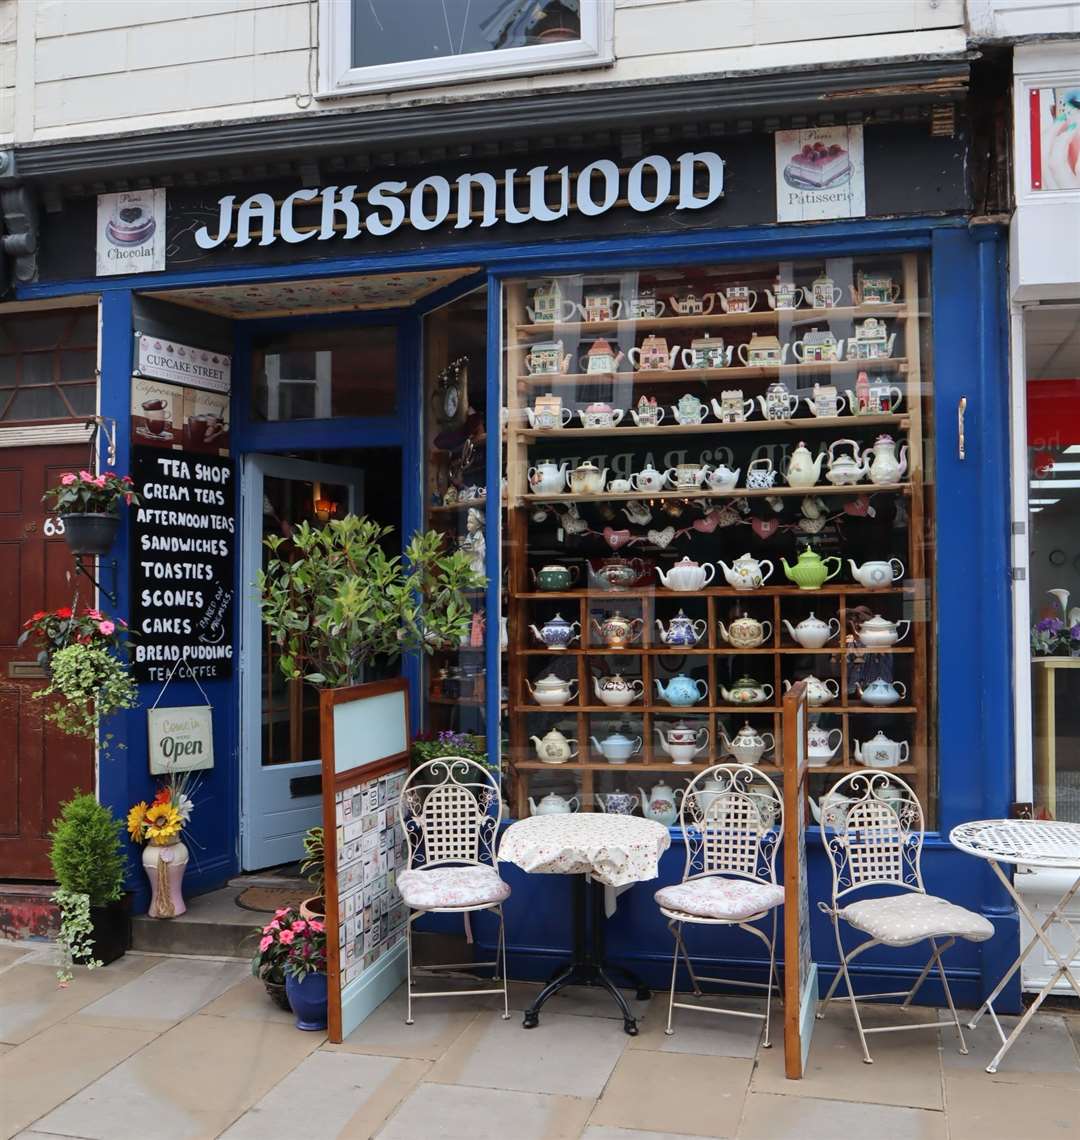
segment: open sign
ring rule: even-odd
[[[147,714],[150,772],[154,775],[166,775],[172,772],[212,769],[213,762],[212,708],[208,706],[181,707],[149,709]]]

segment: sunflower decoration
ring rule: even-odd
[[[183,825],[179,810],[170,801],[152,804],[146,814],[146,837],[153,845],[167,845],[178,838]]]
[[[147,843],[157,846],[171,845],[181,839],[183,831],[190,821],[194,808],[195,779],[188,773],[173,773],[161,786],[151,802],[140,801],[129,810],[127,818],[127,830],[133,842],[140,844]]]
[[[132,841],[139,843],[146,841],[144,831],[148,806],[145,801],[141,801],[130,809],[127,816],[127,830]]]

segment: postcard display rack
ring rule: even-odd
[[[926,483],[930,381],[928,265],[918,254],[522,280],[504,285],[507,517],[509,754],[515,815],[524,816],[545,793],[578,798],[582,810],[612,809],[609,793],[674,783],[716,762],[737,758],[782,773],[782,695],[797,679],[816,677],[825,687],[811,691],[810,778],[815,797],[841,774],[865,763],[889,767],[913,782],[924,802],[933,795],[932,487]],[[662,584],[683,557],[715,576],[677,591]],[[729,584],[744,553],[758,561],[766,580],[751,590]],[[815,589],[800,588],[784,568],[805,565],[811,581],[820,557],[830,578]],[[730,623],[745,615],[757,621],[760,644],[742,644]],[[829,624],[828,641],[814,648],[810,623]],[[686,644],[683,617],[695,623]]]

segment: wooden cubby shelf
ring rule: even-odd
[[[719,423],[711,419],[699,424],[664,423],[654,427],[639,427],[626,417],[618,426],[610,428],[585,428],[569,425],[560,429],[536,429],[525,427],[517,429],[517,435],[530,442],[610,438],[630,439],[635,438],[705,435],[712,436],[718,433],[739,433],[765,431],[800,432],[818,430],[855,429],[866,427],[890,427],[902,431],[910,426],[907,416],[902,413],[889,414],[791,418],[773,420],[753,419],[735,423]]]
[[[642,492],[586,494],[569,492],[549,495],[533,494],[519,497],[515,505],[526,506],[531,503],[549,503],[566,502],[599,504],[618,501],[643,500],[647,502],[671,500],[731,500],[743,498],[794,497],[846,495],[857,496],[893,492],[909,495],[911,488],[910,483],[896,484],[859,484],[840,486],[825,485],[802,488],[785,486],[766,489],[738,488],[728,491],[718,491],[710,489],[670,490],[655,492]]]

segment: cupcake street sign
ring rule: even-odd
[[[96,274],[101,276],[161,271],[165,269],[165,222],[166,192],[164,188],[98,195],[97,207]]]

